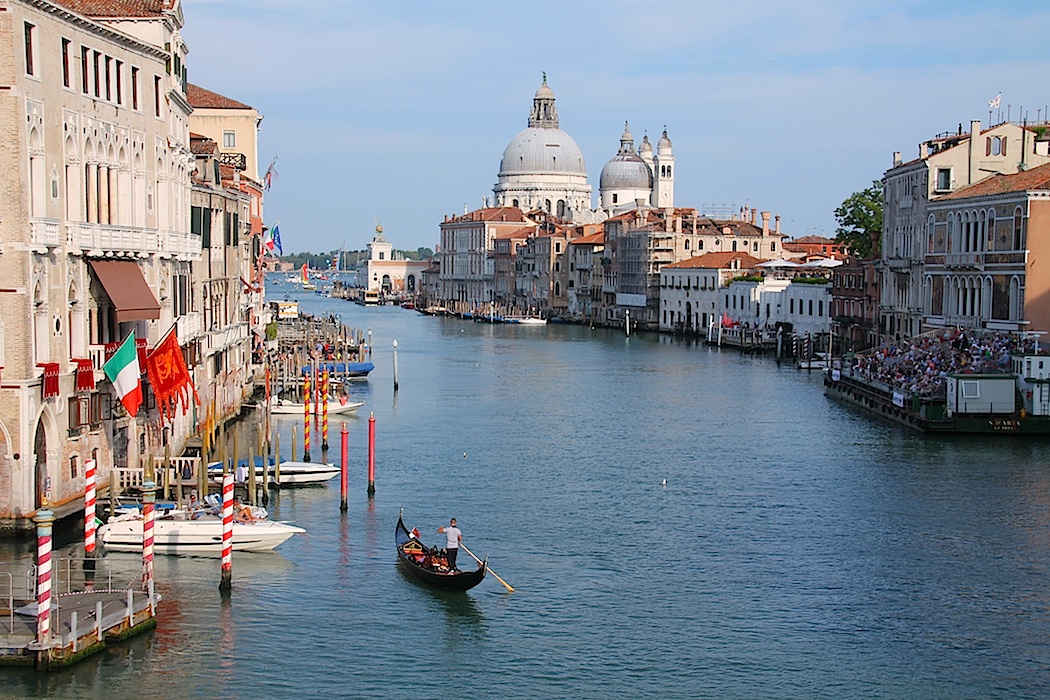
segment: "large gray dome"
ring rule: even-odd
[[[586,169],[582,152],[571,136],[559,128],[543,127],[529,127],[515,136],[505,149],[501,162],[499,175],[534,174],[576,174],[586,176]]]

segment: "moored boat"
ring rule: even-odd
[[[193,556],[221,556],[223,523],[221,518],[210,514],[192,514],[184,510],[177,510],[163,515],[158,515],[154,520],[154,551],[158,554]],[[257,520],[249,522],[234,521],[232,532],[232,547],[234,551],[264,552],[272,550],[296,534],[305,533],[305,529],[279,521]],[[143,521],[141,513],[129,513],[111,519],[99,528],[97,533],[102,546],[111,551],[126,552],[138,552],[142,551],[143,531]]]
[[[825,395],[923,432],[936,433],[1004,433],[1050,435],[1050,356],[1027,351],[1031,344],[1010,337],[986,334],[940,331],[912,341],[896,350],[883,348],[857,356],[855,362],[842,367],[837,359],[824,378]]]
[[[297,486],[321,484],[330,480],[340,473],[341,468],[331,463],[320,463],[301,461],[282,461],[280,465],[279,485],[284,486]],[[273,459],[269,460],[265,476],[261,457],[255,457],[255,476],[261,482],[264,476],[271,477],[274,472]],[[222,475],[222,462],[211,462],[208,467],[209,478],[214,480]],[[239,482],[247,481],[247,470],[245,461],[241,460],[237,469],[245,471],[239,475]]]
[[[532,325],[547,325],[547,320],[543,318],[532,316],[504,316],[504,322],[509,324]]]
[[[306,404],[299,402],[285,400],[275,396],[270,398],[270,405],[271,412],[276,415],[303,415],[307,413],[314,414],[317,407],[312,403]],[[341,401],[328,401],[327,410],[329,415],[352,413],[364,405],[364,402],[347,400],[345,403]],[[323,412],[325,406],[321,404],[319,412]]]
[[[426,547],[415,532],[410,532],[405,526],[400,514],[395,530],[395,541],[399,559],[405,571],[418,581],[442,590],[453,592],[464,592],[476,586],[484,579],[487,569],[486,565],[483,561],[475,571],[460,571],[450,572],[440,564],[442,557],[439,549]]]

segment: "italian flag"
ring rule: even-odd
[[[130,416],[135,417],[142,402],[141,375],[139,364],[134,331],[132,331],[110,359],[103,365],[103,371],[112,384],[115,392]]]

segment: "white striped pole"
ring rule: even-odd
[[[142,562],[142,584],[143,590],[149,590],[153,577],[154,543],[154,526],[155,494],[156,486],[153,480],[145,480],[142,488],[143,496],[143,539]]]
[[[232,546],[233,524],[233,500],[234,480],[232,474],[224,474],[222,488],[222,546],[220,591],[229,591],[232,587]]]
[[[84,529],[84,549],[86,557],[94,556],[96,544],[96,460],[90,459],[85,461],[85,488]]]
[[[34,520],[37,525],[37,642],[42,652],[50,647],[51,576],[52,572],[52,529],[54,518],[52,511],[45,509],[37,512]]]

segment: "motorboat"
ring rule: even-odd
[[[299,402],[285,400],[278,397],[272,397],[270,401],[270,411],[276,415],[296,415],[301,416],[308,413],[314,415],[316,407],[313,402],[306,404]],[[363,401],[328,401],[327,406],[327,411],[329,415],[352,413],[364,405]],[[317,413],[323,412],[325,404],[321,404]]]
[[[547,325],[547,320],[543,318],[532,316],[506,316],[504,319],[504,323],[526,325]]]
[[[310,485],[321,484],[340,474],[341,468],[331,463],[319,463],[304,461],[281,461],[280,466],[279,484],[283,487],[288,486]],[[222,471],[222,462],[213,462],[208,464],[208,476],[214,481],[221,481]],[[235,472],[235,482],[242,483],[247,481],[248,472],[246,460],[241,460]],[[261,484],[264,476],[264,470],[261,458],[255,457],[255,472],[256,478]],[[274,468],[272,459],[268,460],[267,477],[273,476]]]
[[[796,358],[795,364],[798,369],[812,370],[815,369],[826,370],[830,368],[830,357],[828,353],[822,352],[814,352],[812,357],[806,358],[802,357]]]
[[[154,553],[161,554],[192,556],[219,556],[222,552],[223,523],[221,517],[201,511],[174,510],[164,514],[157,515],[154,520]],[[233,551],[262,552],[273,550],[294,535],[304,533],[305,529],[284,522],[268,520],[255,520],[247,522],[235,521],[232,527],[232,547]],[[143,544],[143,518],[141,512],[131,512],[112,518],[98,529],[97,534],[102,546],[108,550],[120,552],[141,552]]]

